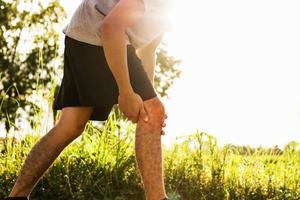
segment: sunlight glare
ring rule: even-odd
[[[172,15],[173,31],[167,33],[168,49],[171,53],[182,60],[180,67],[182,71],[182,77],[176,81],[168,93],[172,99],[165,102],[169,116],[166,129],[165,141],[178,136],[192,133],[198,129],[216,136],[221,143],[227,143],[271,146],[277,144],[281,146],[293,139],[300,141],[300,96],[299,92],[300,54],[300,29],[298,25],[300,3],[296,1],[289,2],[264,0],[242,1],[236,0],[224,1],[218,0],[210,1],[174,0],[174,11]]]

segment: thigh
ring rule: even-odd
[[[60,116],[58,123],[59,125],[63,125],[65,127],[69,127],[70,129],[83,130],[91,115],[94,109],[94,107],[86,106],[77,106],[75,107],[66,107],[62,108]]]
[[[130,79],[130,80],[132,87],[137,94],[139,94],[144,101],[157,97],[156,91],[155,90],[147,74],[143,65],[142,61],[137,57],[135,48],[134,47],[129,45],[127,49],[128,55],[128,68]]]

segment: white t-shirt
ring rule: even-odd
[[[74,13],[70,21],[63,29],[63,33],[70,37],[80,41],[99,46],[102,46],[100,30],[100,27],[104,18],[119,0],[82,0],[81,4],[78,7]],[[135,24],[131,26],[126,28],[127,44],[132,44],[136,48],[140,48],[149,43],[158,36],[162,33],[171,29],[171,25],[169,21],[168,14],[169,4],[168,0],[142,0],[144,4],[144,13],[142,17],[137,20]]]

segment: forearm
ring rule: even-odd
[[[154,82],[154,76],[156,63],[156,59],[155,52],[150,52],[141,54],[139,54],[139,57],[141,60],[144,68],[147,73],[148,76],[151,81],[152,85]]]
[[[126,37],[125,33],[122,28],[112,27],[105,27],[101,29],[101,39],[103,44],[105,56],[110,69],[117,83],[119,90],[120,93],[124,92],[133,91],[132,87],[130,83],[128,68],[127,61],[127,50]]]

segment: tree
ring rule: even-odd
[[[0,120],[5,123],[5,127],[7,131],[13,126],[16,119],[20,118],[20,114],[17,113],[18,108],[23,109],[27,107],[26,111],[29,115],[29,121],[34,122],[34,113],[36,109],[41,109],[36,105],[29,101],[27,97],[33,94],[38,88],[43,87],[49,90],[51,78],[54,74],[55,70],[53,61],[57,59],[58,41],[58,34],[55,28],[67,15],[61,6],[58,0],[47,1],[35,0],[28,1],[22,0],[17,0],[13,1],[7,0],[0,0],[0,78]]]
[[[181,62],[180,60],[176,59],[172,56],[168,55],[168,54],[164,47],[160,47],[159,49],[158,47],[157,58],[157,66],[155,69],[154,85],[156,90],[161,97],[169,97],[167,94],[168,89],[171,87],[176,79],[180,77],[181,73],[181,72],[177,67]]]

